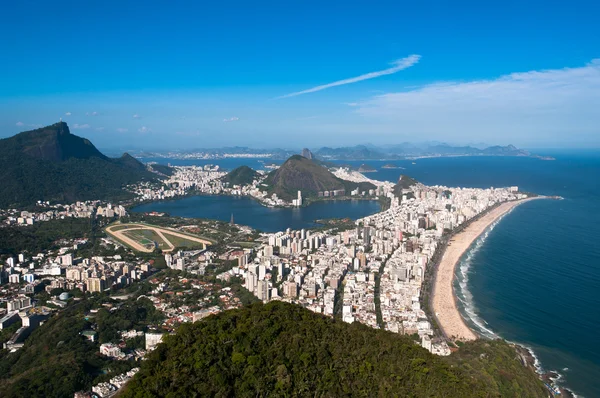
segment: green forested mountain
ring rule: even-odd
[[[233,170],[226,175],[222,178],[223,182],[228,182],[231,186],[236,185],[246,185],[250,184],[258,177],[258,173],[250,167],[243,165]]]
[[[20,133],[12,137],[0,140],[0,182],[0,207],[19,206],[32,204],[39,200],[46,200],[68,202],[79,200],[124,198],[130,195],[122,190],[122,186],[146,179],[154,179],[155,175],[147,170],[143,164],[127,154],[115,159],[109,158],[100,153],[90,141],[72,134],[64,121],[53,125],[30,131]]]
[[[411,188],[413,186],[419,183],[418,182],[418,181],[410,177],[405,175],[401,175],[399,178],[398,182],[394,185],[393,190],[395,196],[401,197],[402,195],[402,190]]]
[[[291,157],[276,170],[270,172],[265,182],[268,187],[269,192],[276,193],[278,197],[288,200],[296,197],[298,190],[302,191],[304,197],[315,197],[319,191],[328,191],[345,189],[347,194],[353,189],[359,186],[361,190],[366,190],[375,188],[375,186],[369,183],[364,183],[358,184],[342,180],[337,177],[326,168],[312,160],[299,155],[295,155]]]
[[[379,397],[548,397],[545,388],[532,370],[523,366],[516,351],[505,342],[484,340],[468,343],[457,352],[446,358],[433,355],[419,346],[409,337],[370,328],[358,323],[348,324],[314,313],[299,306],[281,302],[257,303],[239,310],[227,311],[199,322],[181,326],[175,335],[166,338],[141,366],[141,370],[120,395],[127,398],[156,397],[337,397],[345,396]]]

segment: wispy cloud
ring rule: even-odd
[[[136,113],[136,114],[133,115],[134,120],[135,119],[138,119],[142,117],[140,115]]]
[[[21,127],[25,125],[23,122],[19,121],[16,123],[16,126]]]
[[[94,129],[97,131],[103,131],[104,129],[104,127],[98,127]]]
[[[525,138],[533,143],[544,138],[546,143],[564,141],[565,135],[577,135],[582,140],[597,137],[600,115],[600,60],[595,60],[582,67],[512,73],[492,80],[481,80],[466,82],[445,82],[427,85],[400,92],[372,97],[355,105],[355,112],[371,120],[388,125],[388,132],[409,131],[413,134],[427,134],[429,139],[443,139],[449,137],[460,139],[494,140],[495,136],[501,135],[504,141],[522,142]]]
[[[397,60],[392,63],[392,67],[384,70],[372,72],[351,78],[341,80],[318,86],[305,90],[284,95],[276,98],[279,99],[288,98],[310,93],[321,91],[333,87],[356,83],[362,81],[371,79],[386,75],[390,75],[408,68],[418,63],[421,57],[422,56],[414,54],[405,58]]]
[[[239,119],[239,118],[234,116],[234,117],[227,118],[223,119],[223,122],[231,122],[238,121]]]
[[[147,133],[151,132],[151,129],[147,128],[149,127],[143,126],[138,129],[139,134],[140,133]]]
[[[87,129],[91,127],[89,124],[79,124],[75,123],[74,125],[73,123],[73,128],[76,129]]]
[[[98,112],[94,111],[92,112],[86,112],[86,115],[89,116],[97,116],[98,114]]]
[[[124,133],[128,132],[128,129],[126,128],[117,128],[116,131],[120,133]]]
[[[70,116],[73,114],[71,112],[67,112],[66,111],[65,116]]]

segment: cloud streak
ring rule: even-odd
[[[380,77],[382,76],[394,74],[410,67],[418,63],[421,57],[422,56],[414,54],[407,57],[397,60],[392,63],[392,67],[384,70],[372,72],[351,78],[341,80],[318,86],[305,90],[284,95],[276,98],[277,99],[283,99],[320,91],[334,87],[356,83],[362,81]]]
[[[234,117],[227,118],[223,119],[223,122],[232,122],[239,121],[239,118],[234,116]]]
[[[460,82],[451,81],[426,85],[405,91],[375,96],[358,103],[352,108],[356,113],[364,117],[366,122],[374,120],[386,126],[386,133],[408,132],[412,134],[427,135],[429,139],[445,139],[449,137],[467,140],[472,138],[495,141],[495,137],[501,136],[503,141],[538,143],[558,143],[568,135],[577,136],[580,143],[592,139],[597,135],[600,118],[600,60],[594,60],[585,66],[550,70],[542,70],[508,74],[495,79]]]

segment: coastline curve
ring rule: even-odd
[[[457,298],[455,294],[453,285],[456,268],[463,256],[477,239],[493,224],[518,205],[532,200],[545,198],[544,195],[502,203],[483,214],[464,229],[455,235],[450,236],[436,271],[432,291],[432,311],[443,334],[451,340],[466,341],[476,340],[480,336],[474,331],[468,327],[456,303]]]

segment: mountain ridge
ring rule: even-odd
[[[123,186],[145,180],[153,180],[157,176],[149,171],[145,165],[126,153],[118,158],[109,158],[104,155],[87,139],[71,134],[67,123],[60,122],[41,128],[23,132],[0,140],[0,150],[3,155],[0,159],[0,197],[0,207],[34,205],[38,200],[65,201],[100,199],[123,199],[131,197],[131,194],[123,190]]]

